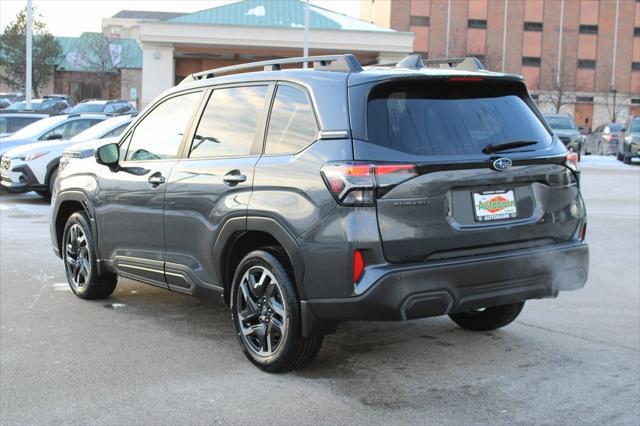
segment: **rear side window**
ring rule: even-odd
[[[248,86],[219,89],[214,90],[205,108],[192,143],[189,158],[209,158],[250,155],[259,120],[264,107],[267,86]]]
[[[126,160],[133,161],[145,161],[152,160],[173,159],[177,157],[181,141],[192,113],[201,96],[201,92],[192,92],[167,99],[156,107],[138,123],[134,130],[126,156]]]
[[[127,127],[129,123],[127,123],[118,127],[103,135],[101,138],[110,138],[119,136]]]
[[[458,82],[436,80],[432,81],[398,82],[385,84],[373,89],[369,98],[367,124],[369,142],[391,150],[418,156],[479,155],[484,147],[490,144],[518,141],[535,141],[539,143],[516,150],[530,150],[548,146],[551,141],[551,136],[532,110],[519,95],[520,89],[513,84],[503,83],[499,85],[491,82]]]
[[[299,89],[285,85],[279,85],[272,108],[267,135],[266,154],[292,154],[300,151],[314,141],[317,133],[317,125],[311,104],[305,92]]]

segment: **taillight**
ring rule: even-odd
[[[357,284],[362,276],[364,269],[365,264],[363,256],[360,250],[355,250],[353,258],[353,280],[354,284]]]
[[[611,141],[612,137],[611,135],[604,135],[604,139],[608,140],[606,141]]]
[[[581,242],[585,240],[586,236],[586,232],[587,224],[585,223],[584,222],[581,226],[579,234],[579,239]]]
[[[417,176],[417,170],[415,165],[411,164],[367,163],[351,162],[353,163],[333,163],[327,164],[321,169],[321,173],[329,189],[338,202],[345,205],[372,205],[375,199],[400,183]]]
[[[567,153],[565,162],[567,166],[575,171],[579,171],[579,154],[575,152],[571,151]]]

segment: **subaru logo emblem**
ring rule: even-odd
[[[502,157],[495,160],[492,164],[493,169],[497,171],[505,171],[509,169],[512,165],[512,161],[508,158],[506,158]]]

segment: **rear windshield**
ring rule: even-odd
[[[570,117],[556,116],[545,116],[545,118],[551,128],[557,130],[569,130],[576,129],[575,125],[573,121]]]
[[[522,90],[512,83],[496,85],[489,82],[452,82],[445,80],[427,82],[423,81],[390,83],[375,87],[369,98],[367,122],[369,142],[390,149],[417,156],[438,156],[480,154],[485,146],[518,141],[536,141],[534,145],[510,149],[509,152],[534,150],[549,146],[551,142],[551,135],[532,110],[519,95]]]
[[[104,104],[99,104],[81,103],[71,108],[70,113],[97,113],[102,112],[104,108]]]

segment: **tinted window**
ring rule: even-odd
[[[190,158],[205,158],[247,155],[250,153],[260,115],[263,110],[267,86],[249,86],[214,90],[209,100],[199,123],[192,145]]]
[[[109,138],[119,136],[127,127],[129,123],[127,123],[123,125],[118,127],[111,131],[103,135],[102,138]]]
[[[568,130],[575,129],[575,125],[573,121],[570,117],[566,116],[545,116],[545,118],[551,128],[557,130]]]
[[[640,132],[640,119],[636,119],[632,121],[629,132]]]
[[[177,157],[180,143],[192,113],[201,96],[200,91],[182,95],[170,98],[153,109],[135,128],[126,156],[126,160],[136,161],[147,160],[172,159]]]
[[[36,121],[40,120],[40,117],[36,118],[30,117],[0,117],[0,133],[12,133]]]
[[[105,107],[104,112],[107,113],[120,113],[128,111],[130,109],[128,104],[124,103],[119,103],[115,104],[107,104]]]
[[[317,125],[311,105],[305,93],[301,90],[285,85],[279,85],[271,112],[267,137],[266,154],[297,153],[314,141],[317,133]]]
[[[420,81],[410,83],[404,82],[387,84],[374,89],[368,105],[368,141],[388,149],[419,156],[429,156],[471,154],[480,154],[486,145],[515,141],[536,141],[542,146],[547,146],[552,139],[544,126],[518,93],[526,94],[518,85],[475,82],[435,82],[431,84]],[[530,146],[521,150],[536,149]]]
[[[57,139],[69,139],[90,127],[101,120],[89,119],[81,119],[69,121],[51,130],[43,135],[40,139],[43,140],[47,140],[52,139],[52,135],[60,135],[61,137]]]
[[[101,103],[80,103],[71,108],[70,113],[98,113],[103,112],[105,105]]]

